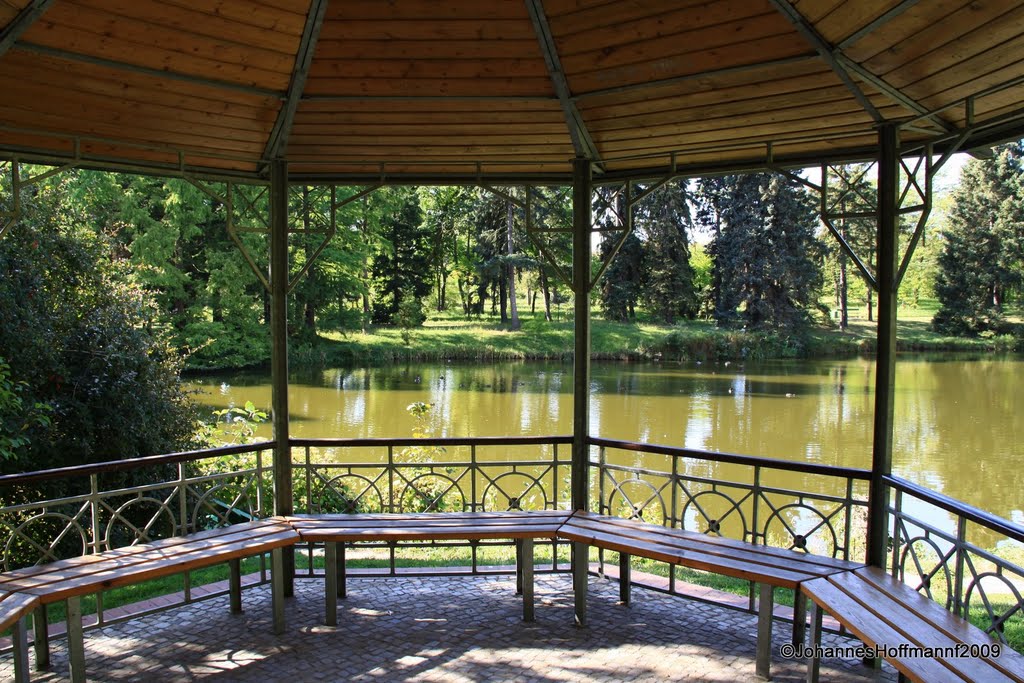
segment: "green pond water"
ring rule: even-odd
[[[591,433],[601,437],[861,468],[870,468],[874,372],[873,359],[673,364],[594,363],[591,384]],[[363,368],[338,368],[292,375],[290,390],[291,431],[294,437],[408,437],[415,424],[405,407],[416,400],[434,404],[431,415],[434,436],[570,435],[572,428],[572,364],[525,362],[492,364],[416,364]],[[901,356],[896,369],[894,470],[895,474],[1018,523],[1024,523],[1024,403],[1021,397],[1024,363],[1021,357],[982,358]],[[214,409],[251,402],[270,412],[270,373],[244,372],[191,378],[200,400]],[[770,484],[799,488],[807,483],[804,474],[772,473]],[[261,425],[257,436],[270,438],[270,425]],[[722,474],[735,472],[722,464]]]

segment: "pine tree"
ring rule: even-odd
[[[941,306],[932,322],[936,330],[945,334],[974,335],[987,331],[1001,331],[1005,326],[1003,311],[1005,302],[1022,280],[1022,262],[1024,258],[1024,177],[1021,160],[1024,150],[1020,142],[1000,148],[991,160],[971,160],[962,168],[960,184],[953,192],[953,203],[944,234],[944,248],[938,259],[939,271],[936,277],[935,290]]]
[[[375,193],[373,199],[384,203],[386,207],[382,213],[380,227],[383,244],[373,260],[372,275],[375,285],[375,300],[373,304],[373,319],[375,323],[384,324],[395,322],[402,300],[411,298],[421,304],[431,291],[431,273],[429,256],[430,234],[424,223],[416,188],[397,187]]]
[[[671,181],[655,191],[636,207],[635,225],[644,238],[641,298],[652,314],[663,322],[674,323],[678,318],[694,318],[700,305],[694,285],[694,274],[690,264],[689,236],[693,228],[690,207],[690,198],[685,186],[678,181]]]
[[[809,196],[792,182],[775,174],[749,174],[741,176],[729,176],[701,186],[703,208],[698,214],[705,223],[717,231],[708,251],[714,259],[715,318],[721,324],[741,323],[749,327],[775,327],[794,329],[806,323],[817,303],[821,282],[819,263],[823,248],[815,236],[815,207]]]

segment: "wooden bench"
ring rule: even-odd
[[[798,589],[806,581],[858,568],[864,565],[831,558],[753,544],[741,541],[587,512],[575,512],[559,530],[558,537],[573,542],[573,579],[577,623],[585,625],[589,545],[620,553],[620,599],[628,605],[630,580],[629,558],[634,555],[753,582],[760,585],[756,666],[757,675],[766,679],[770,677],[772,622],[775,588],[795,589],[793,644],[803,645],[806,601]]]
[[[11,629],[12,643],[14,658],[14,677],[15,683],[25,683],[29,681],[27,646],[27,631],[26,627],[27,615],[35,609],[39,602],[38,596],[5,591],[0,591],[0,632]]]
[[[801,590],[811,601],[811,634],[807,681],[818,681],[822,609],[826,611],[871,649],[885,648],[876,652],[896,667],[901,679],[931,683],[974,681],[989,683],[1008,681],[1024,682],[1024,656],[1000,644],[998,657],[992,651],[992,645],[999,645],[980,629],[944,609],[935,602],[877,568],[871,567],[802,583]],[[923,652],[920,648],[933,648],[931,652]]]
[[[112,550],[7,572],[0,574],[0,590],[35,601],[34,637],[38,669],[48,668],[49,659],[46,605],[63,600],[67,608],[67,628],[71,681],[85,681],[84,642],[80,596],[226,562],[230,564],[230,601],[232,612],[241,611],[241,558],[268,552],[272,553],[272,592],[274,632],[284,632],[282,549],[298,541],[298,533],[281,517],[261,520]]]
[[[325,547],[325,624],[337,625],[337,598],[346,596],[345,543],[377,542],[465,540],[512,539],[516,541],[517,557],[517,592],[523,596],[523,620],[532,621],[534,617],[533,584],[533,543],[535,539],[554,539],[559,529],[571,515],[567,512],[549,511],[526,512],[511,511],[482,513],[359,514],[345,515],[294,516],[288,519],[299,533],[301,541],[323,543]]]

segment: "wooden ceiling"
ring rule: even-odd
[[[591,158],[599,178],[637,177],[671,168],[687,173],[873,156],[880,122],[899,122],[904,143],[928,141],[978,146],[1024,134],[1024,1],[983,0],[334,0],[0,0],[0,156],[159,172],[259,178],[271,158],[286,158],[293,178],[429,181],[445,179],[565,179],[575,156]]]

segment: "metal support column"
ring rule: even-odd
[[[289,515],[293,513],[293,494],[291,472],[291,458],[289,438],[287,308],[287,297],[289,282],[288,247],[288,182],[286,161],[276,160],[270,164],[270,254],[272,421],[275,444],[273,459],[274,485],[274,514]],[[294,549],[290,548],[285,553],[283,564],[285,596],[293,595],[294,565]]]
[[[574,294],[574,369],[572,471],[572,507],[576,510],[588,509],[589,457],[588,437],[589,433],[590,335],[590,273],[592,214],[592,170],[590,160],[577,157],[573,167],[573,269],[572,278]]]
[[[872,566],[885,567],[888,542],[888,488],[883,479],[891,473],[892,457],[897,314],[897,289],[896,276],[899,266],[898,232],[899,222],[899,164],[898,131],[895,125],[887,124],[881,127],[879,134],[880,155],[878,173],[877,281],[878,289],[878,310],[874,423],[873,428],[873,454],[869,494],[867,562]]]

